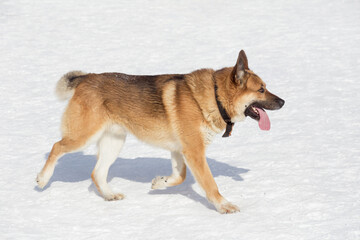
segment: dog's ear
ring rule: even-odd
[[[245,70],[248,70],[248,61],[245,53],[242,49],[239,53],[238,58],[233,70],[233,81],[240,86],[244,84],[245,80],[244,78],[245,76]]]

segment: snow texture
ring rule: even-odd
[[[0,173],[0,239],[272,239],[351,239],[360,239],[360,117],[358,110],[360,99],[360,1],[342,1],[321,0],[305,1],[296,0],[212,1],[169,1],[165,0],[145,1],[91,0],[65,1],[1,0],[0,5],[0,148],[2,155]],[[108,179],[112,188],[125,194],[126,200],[106,202],[97,193],[90,176],[96,160],[96,151],[94,145],[81,153],[68,154],[60,159],[48,186],[42,191],[36,187],[35,178],[45,162],[53,143],[60,139],[60,122],[66,103],[57,101],[54,92],[57,80],[69,70],[82,70],[86,72],[122,72],[133,74],[186,73],[199,68],[220,68],[234,65],[240,48],[246,50],[250,67],[266,82],[269,89],[286,101],[283,110],[268,112],[273,127],[269,132],[260,131],[252,118],[236,124],[232,136],[227,139],[217,136],[207,152],[208,161],[221,193],[230,201],[241,207],[241,213],[221,216],[208,201],[190,173],[182,185],[164,190],[151,190],[151,179],[158,175],[168,175],[171,171],[170,154],[162,149],[154,148],[129,137],[121,154],[110,170]]]

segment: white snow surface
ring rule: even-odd
[[[267,1],[263,0],[247,1],[169,1],[165,0],[145,1],[91,0],[65,1],[1,0],[0,5],[0,149],[2,154],[0,172],[0,239],[270,239],[360,239],[360,115],[358,111],[360,99],[360,2],[321,0],[306,1],[294,0]],[[59,126],[67,102],[59,102],[54,95],[55,82],[69,70],[82,70],[88,72],[120,72],[136,74],[187,73],[199,68],[220,68],[234,65],[240,48],[246,50],[250,67],[266,82],[269,89],[287,102],[280,111],[268,111],[273,127],[269,132],[260,131],[256,122],[251,119],[236,124],[232,136],[226,139],[217,136],[207,150],[207,159],[221,193],[229,200],[241,207],[241,212],[222,216],[207,201],[203,192],[190,173],[182,185],[162,190],[151,191],[151,179],[158,175],[171,174],[170,153],[147,145],[129,136],[121,154],[110,170],[108,179],[112,188],[127,195],[123,201],[106,202],[100,197],[93,184],[90,175],[96,161],[96,147],[92,146],[83,152],[68,154],[60,159],[48,186],[43,190],[37,189],[35,178],[45,162],[53,144],[61,138]]]

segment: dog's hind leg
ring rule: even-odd
[[[70,152],[74,152],[84,147],[86,141],[75,139],[71,139],[67,137],[66,137],[61,140],[62,141],[57,142],[54,144],[47,160],[43,168],[39,174],[38,173],[37,178],[36,180],[40,188],[44,188],[47,184],[53,174],[57,160],[66,153]]]
[[[175,186],[180,184],[185,180],[186,176],[186,167],[183,155],[181,153],[177,152],[171,152],[172,170],[172,175],[170,176],[158,176],[152,180],[152,189],[162,189],[171,186]]]
[[[105,131],[103,135],[100,139],[98,143],[98,160],[96,165],[93,171],[91,176],[93,181],[99,192],[104,198],[104,199],[109,201],[114,200],[120,200],[124,198],[124,195],[120,193],[113,193],[113,192],[107,182],[108,171],[110,167],[115,161],[117,157],[121,150],[126,138],[126,131],[121,127],[117,125],[114,125]]]
[[[104,115],[98,113],[96,108],[89,108],[72,99],[70,102],[68,107],[65,112],[62,123],[62,130],[63,136],[62,140],[54,144],[46,162],[40,173],[37,176],[36,180],[40,188],[44,188],[53,174],[56,163],[59,158],[66,153],[79,151],[79,150],[83,149],[90,144],[97,141],[101,136],[103,134],[105,122]]]

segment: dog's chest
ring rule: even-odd
[[[205,125],[204,124],[201,128],[201,130],[203,137],[205,145],[209,145],[212,142],[214,138],[221,130],[217,129],[216,130],[216,131],[209,127]]]

